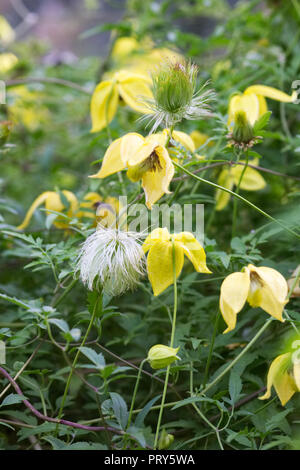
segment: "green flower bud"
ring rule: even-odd
[[[249,122],[247,118],[246,113],[243,111],[237,111],[234,117],[234,126],[232,134],[232,138],[235,142],[240,143],[244,143],[246,144],[250,142],[254,137],[254,133],[253,128]]]
[[[164,428],[160,436],[158,444],[158,449],[161,450],[168,449],[173,442],[174,440],[174,436],[171,434],[167,434],[166,430]]]
[[[179,348],[173,348],[163,345],[158,344],[150,348],[147,359],[150,363],[150,364],[153,369],[161,369],[166,367],[175,361],[180,359],[177,355]]]

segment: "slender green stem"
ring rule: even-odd
[[[87,339],[95,319],[98,305],[100,298],[99,296],[98,298],[95,302],[90,322],[80,346],[77,351],[71,367],[71,369],[68,377],[63,396],[61,404],[58,415],[58,420],[60,420],[62,416],[63,410],[68,392],[70,385],[71,379],[79,357],[81,348],[83,347]]]
[[[238,204],[238,200],[236,197],[233,202],[233,212],[232,231],[232,238],[236,237],[235,236],[236,230],[237,208]],[[237,187],[236,188],[235,192],[238,196],[240,190],[240,186],[245,173],[248,166],[248,158],[249,160],[248,152],[246,152],[246,161],[240,176]]]
[[[232,368],[247,352],[259,338],[272,322],[273,318],[267,320],[260,329],[257,333],[247,345],[225,369],[211,382],[200,392],[200,395],[203,395],[221,380]]]
[[[270,220],[271,220],[288,232],[300,239],[300,234],[289,228],[283,223],[273,217],[242,196],[224,187],[210,181],[202,178],[194,174],[176,162],[174,160],[173,162],[174,165],[185,173],[190,176],[197,180],[201,181],[217,189],[227,192],[245,203]]]
[[[73,279],[71,283],[66,287],[62,293],[57,299],[53,301],[52,307],[57,307],[61,302],[69,293],[74,287],[77,284],[78,280],[79,279]]]
[[[174,240],[172,240],[172,250],[173,272],[174,294],[174,305],[172,325],[171,338],[170,343],[170,347],[173,347],[175,335],[176,322],[177,310],[177,287],[176,264],[176,260],[175,247]],[[154,449],[158,448],[157,447],[162,416],[165,402],[166,395],[170,370],[170,364],[167,368],[164,386],[162,399],[160,407],[159,416],[158,418],[156,432],[154,444]]]
[[[219,309],[217,313],[215,319],[213,332],[211,340],[210,347],[207,360],[204,374],[203,385],[205,388],[207,381],[208,375],[211,361],[213,353],[214,345],[218,327],[219,317],[220,319],[220,314]]]
[[[144,359],[141,363],[139,368],[137,377],[133,394],[132,398],[131,405],[129,413],[128,420],[126,428],[127,429],[129,428],[132,418],[133,411],[135,402],[136,396],[138,389],[142,371],[144,364],[147,360],[148,359]]]

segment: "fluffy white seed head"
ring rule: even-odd
[[[145,273],[145,258],[140,242],[140,234],[133,232],[126,232],[119,229],[103,228],[99,226],[95,233],[89,236],[83,244],[77,260],[77,271],[80,271],[80,276],[82,281],[90,290],[101,286],[104,292],[112,296],[120,295],[129,290],[133,290],[136,286],[140,279]]]

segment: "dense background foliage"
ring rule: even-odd
[[[97,191],[104,197],[121,195],[123,188],[117,174],[103,180],[89,180],[86,175],[94,173],[109,143],[107,131],[90,134],[89,97],[105,71],[114,66],[110,57],[83,56],[69,64],[59,60],[51,64],[44,60],[52,47],[30,35],[26,39],[11,43],[8,48],[20,58],[18,64],[0,78],[7,81],[7,105],[1,105],[1,120],[11,119],[11,111],[17,116],[6,145],[1,151],[0,194],[1,257],[0,280],[0,337],[6,344],[6,370],[14,377],[21,370],[18,381],[24,395],[44,415],[56,417],[60,406],[67,375],[79,342],[87,327],[96,298],[79,282],[73,283],[74,264],[79,245],[84,239],[90,224],[74,219],[69,232],[55,228],[44,211],[38,211],[23,234],[15,231],[32,201],[43,191],[70,190],[81,200],[87,191]],[[104,31],[112,31],[111,41],[120,36],[151,37],[157,46],[174,48],[198,64],[200,81],[209,79],[218,96],[213,108],[219,119],[183,122],[179,130],[189,133],[196,129],[209,135],[213,144],[202,149],[207,160],[233,158],[226,148],[226,116],[230,94],[257,83],[272,86],[291,94],[291,83],[299,77],[300,5],[299,1],[240,1],[233,8],[224,0],[146,1],[128,0],[120,23],[100,25],[86,31],[82,37],[92,40]],[[269,316],[260,309],[244,308],[234,331],[224,335],[225,324],[219,313],[219,288],[224,277],[250,263],[276,268],[288,279],[299,264],[299,240],[246,205],[239,203],[236,233],[232,239],[232,202],[222,211],[215,213],[214,190],[189,178],[171,184],[172,195],[164,197],[161,202],[205,203],[207,263],[213,275],[196,274],[188,262],[178,282],[178,319],[175,344],[180,345],[181,361],[172,366],[167,402],[180,402],[190,396],[190,386],[195,391],[218,375],[254,336]],[[121,429],[131,400],[139,364],[154,343],[168,344],[173,296],[172,286],[158,297],[154,297],[147,278],[135,292],[116,298],[102,297],[95,323],[79,361],[64,408],[64,419],[97,426],[105,418],[106,425]],[[225,449],[282,449],[299,448],[300,399],[298,394],[283,408],[276,396],[264,403],[256,398],[263,393],[269,364],[285,347],[294,332],[288,320],[283,324],[274,321],[267,331],[219,383],[211,389],[201,403],[201,412],[220,430],[219,437]],[[267,103],[272,113],[263,141],[254,148],[261,159],[258,165],[272,171],[262,173],[267,183],[265,190],[254,192],[242,191],[242,195],[290,228],[299,229],[299,150],[299,105],[271,101]],[[113,432],[97,432],[41,421],[27,409],[11,388],[0,399],[0,447],[4,449],[123,448],[123,437]],[[155,371],[145,364],[135,406],[146,412],[134,415],[134,426],[125,443],[129,448],[152,446],[165,370]],[[190,404],[176,408],[166,407],[162,426],[175,437],[171,449],[219,449],[216,431],[200,418]],[[130,108],[121,107],[109,128],[113,140],[130,131],[145,133],[144,125]],[[79,89],[43,82],[28,82],[26,95],[18,99],[12,81],[21,77],[42,77],[64,79],[79,85]],[[299,301],[295,296],[286,309],[293,320],[300,322]],[[216,182],[222,167],[215,167],[205,171],[205,178]],[[133,197],[137,186],[124,177],[127,195]],[[203,162],[194,161],[190,169],[196,170]],[[1,392],[7,381],[1,376]],[[89,2],[82,2],[82,10]]]

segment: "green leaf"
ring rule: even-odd
[[[229,392],[232,404],[236,403],[240,395],[242,388],[242,384],[240,376],[233,368],[230,373],[229,384]]]
[[[22,395],[22,396],[18,394],[9,394],[3,401],[0,406],[1,407],[5,406],[9,406],[13,404],[21,403],[26,397]]]
[[[118,423],[121,427],[124,431],[125,430],[128,420],[128,412],[126,403],[122,397],[117,393],[113,392],[110,392],[111,402],[113,411]]]
[[[160,397],[162,395],[158,395],[149,401],[144,407],[138,414],[135,420],[135,426],[138,428],[143,426],[144,424],[144,420],[151,408],[157,401]]]
[[[97,354],[93,349],[86,347],[81,347],[79,348],[83,355],[84,355],[98,368],[102,370],[105,366],[105,361],[104,357],[102,353]]]

